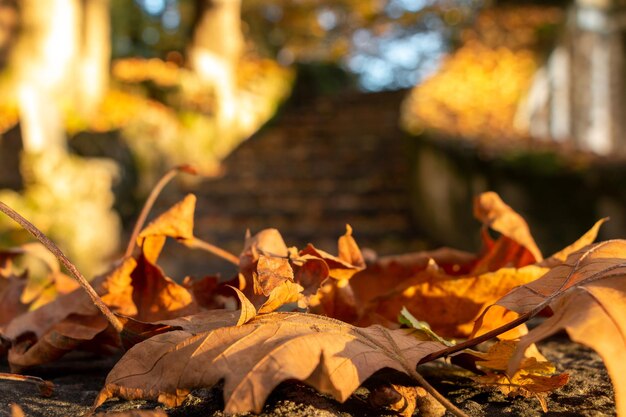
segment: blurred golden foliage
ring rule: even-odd
[[[0,105],[0,135],[10,129],[18,123],[19,117],[17,106],[15,103],[6,102],[2,102]]]
[[[163,61],[131,58],[114,62],[112,85],[91,117],[87,118],[79,110],[68,105],[64,105],[65,130],[72,136],[82,132],[100,134],[110,132],[110,137],[120,137],[131,151],[140,174],[138,194],[145,194],[165,171],[175,165],[192,164],[205,174],[217,171],[220,162],[231,150],[255,131],[272,116],[280,103],[290,92],[293,79],[293,72],[269,60],[245,60],[239,65],[238,84],[238,113],[229,138],[218,135],[215,122],[213,86],[205,84],[191,71]],[[23,155],[20,170],[25,183],[22,191],[0,190],[0,199],[28,216],[64,249],[88,275],[98,272],[118,248],[117,234],[111,232],[120,228],[119,219],[112,209],[114,197],[111,191],[120,169],[113,161],[104,159],[85,159],[76,155],[50,151],[40,155]],[[19,121],[18,107],[10,103],[8,94],[0,107],[0,128],[3,132]],[[0,237],[16,245],[26,240],[12,223],[1,220]]]
[[[115,61],[112,66],[112,74],[115,79],[122,81],[133,83],[137,83],[149,80],[154,82],[159,85],[166,87],[175,85],[179,82],[182,71],[176,64],[158,59],[128,58]]]
[[[559,9],[533,6],[498,9],[487,9],[479,14],[474,26],[461,34],[462,45],[444,60],[438,72],[433,76],[414,88],[404,105],[403,114],[403,126],[415,135],[431,128],[449,135],[477,140],[520,140],[528,137],[527,132],[514,124],[519,104],[523,99],[541,62],[544,45],[554,34],[553,30],[563,17]]]

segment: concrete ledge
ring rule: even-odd
[[[578,238],[600,218],[610,217],[611,221],[602,228],[600,239],[626,238],[626,165],[624,161],[598,157],[588,154],[563,152],[547,146],[509,147],[489,147],[459,139],[434,137],[431,133],[412,138],[413,156],[411,201],[416,224],[434,242],[468,250],[478,248],[478,224],[472,217],[472,198],[479,193],[490,190],[495,191],[526,219],[539,246],[546,255],[561,249]]]

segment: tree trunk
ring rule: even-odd
[[[110,25],[110,7],[109,0],[83,0],[83,24],[81,52],[79,57],[80,87],[77,92],[77,106],[85,116],[89,117],[95,112],[108,87],[109,67],[111,54]]]
[[[21,118],[22,132],[25,151],[35,153],[53,149],[64,150],[66,143],[60,108],[62,98],[68,97],[76,84],[73,72],[79,44],[79,0],[23,0],[22,5],[22,20],[26,33],[16,56],[16,64],[20,78],[18,85],[18,96]]]
[[[61,106],[68,105],[85,117],[89,117],[95,110],[107,88],[111,45],[110,37],[109,0],[23,0],[21,11],[22,25],[25,29],[13,61],[19,75],[17,87],[24,147],[25,151],[33,153],[55,150],[65,151],[66,143]]]
[[[237,64],[243,49],[244,42],[241,30],[241,0],[197,0],[198,18],[196,22],[192,44],[188,51],[191,67],[202,79],[214,86],[218,108],[217,115],[218,129],[222,132],[230,127],[235,120],[237,107],[236,86],[236,74]]]

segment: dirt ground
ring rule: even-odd
[[[570,373],[570,380],[567,385],[549,396],[548,402],[549,412],[544,415],[537,400],[520,398],[510,399],[498,392],[485,388],[477,388],[475,384],[461,373],[437,365],[423,366],[419,370],[441,392],[470,416],[519,416],[523,417],[554,416],[564,417],[573,416],[594,417],[615,415],[615,409],[612,386],[602,362],[596,353],[570,341],[563,335],[559,335],[540,345],[542,353],[555,363],[560,370]],[[95,398],[116,358],[96,358],[79,354],[74,354],[53,365],[47,366],[31,373],[53,382],[56,386],[53,395],[48,398],[42,397],[35,386],[23,383],[0,381],[0,417],[10,417],[9,405],[14,402],[21,405],[27,416],[38,417],[70,417],[87,415]],[[374,409],[366,403],[367,389],[361,388],[345,403],[341,404],[301,384],[285,383],[278,387],[268,400],[261,416],[269,417],[300,416],[343,416],[394,416],[392,411]],[[222,412],[223,402],[220,387],[194,391],[183,406],[165,410],[170,417],[212,417],[225,416]],[[108,412],[135,409],[153,409],[160,406],[155,402],[110,400],[98,408],[95,412]],[[1,364],[0,372],[7,372],[6,364]]]

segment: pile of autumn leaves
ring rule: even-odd
[[[301,250],[286,245],[278,231],[270,228],[247,238],[238,261],[239,275],[226,283],[211,275],[200,279],[186,278],[181,285],[166,276],[157,262],[167,237],[196,248],[193,232],[195,197],[190,195],[149,224],[138,236],[134,253],[118,261],[109,273],[90,281],[99,297],[118,319],[118,331],[95,306],[87,294],[62,272],[56,260],[36,243],[0,251],[0,337],[13,373],[58,359],[76,349],[107,353],[128,349],[109,375],[95,405],[113,397],[156,400],[168,406],[179,406],[193,389],[212,386],[224,380],[225,412],[260,412],[270,392],[283,381],[297,379],[343,402],[369,377],[382,369],[393,369],[423,382],[416,370],[418,364],[462,351],[480,383],[495,386],[507,394],[538,398],[545,408],[545,395],[567,382],[567,375],[553,375],[555,368],[538,353],[533,344],[564,328],[572,339],[592,347],[602,356],[615,387],[618,414],[626,414],[626,241],[609,241],[592,245],[602,220],[570,247],[544,260],[524,220],[494,193],[484,193],[476,198],[474,212],[483,225],[483,250],[477,255],[445,248],[434,251],[379,258],[365,262],[349,228],[339,239],[337,257],[310,245]],[[34,284],[26,273],[18,273],[13,261],[28,254],[40,257],[50,271],[45,281]],[[554,314],[528,333],[524,325],[513,328],[500,327],[516,319],[520,323],[547,309]],[[494,335],[503,339],[485,352],[467,349]],[[411,328],[400,328],[399,315]],[[455,346],[453,339],[470,339]],[[489,228],[500,236],[492,239]]]

